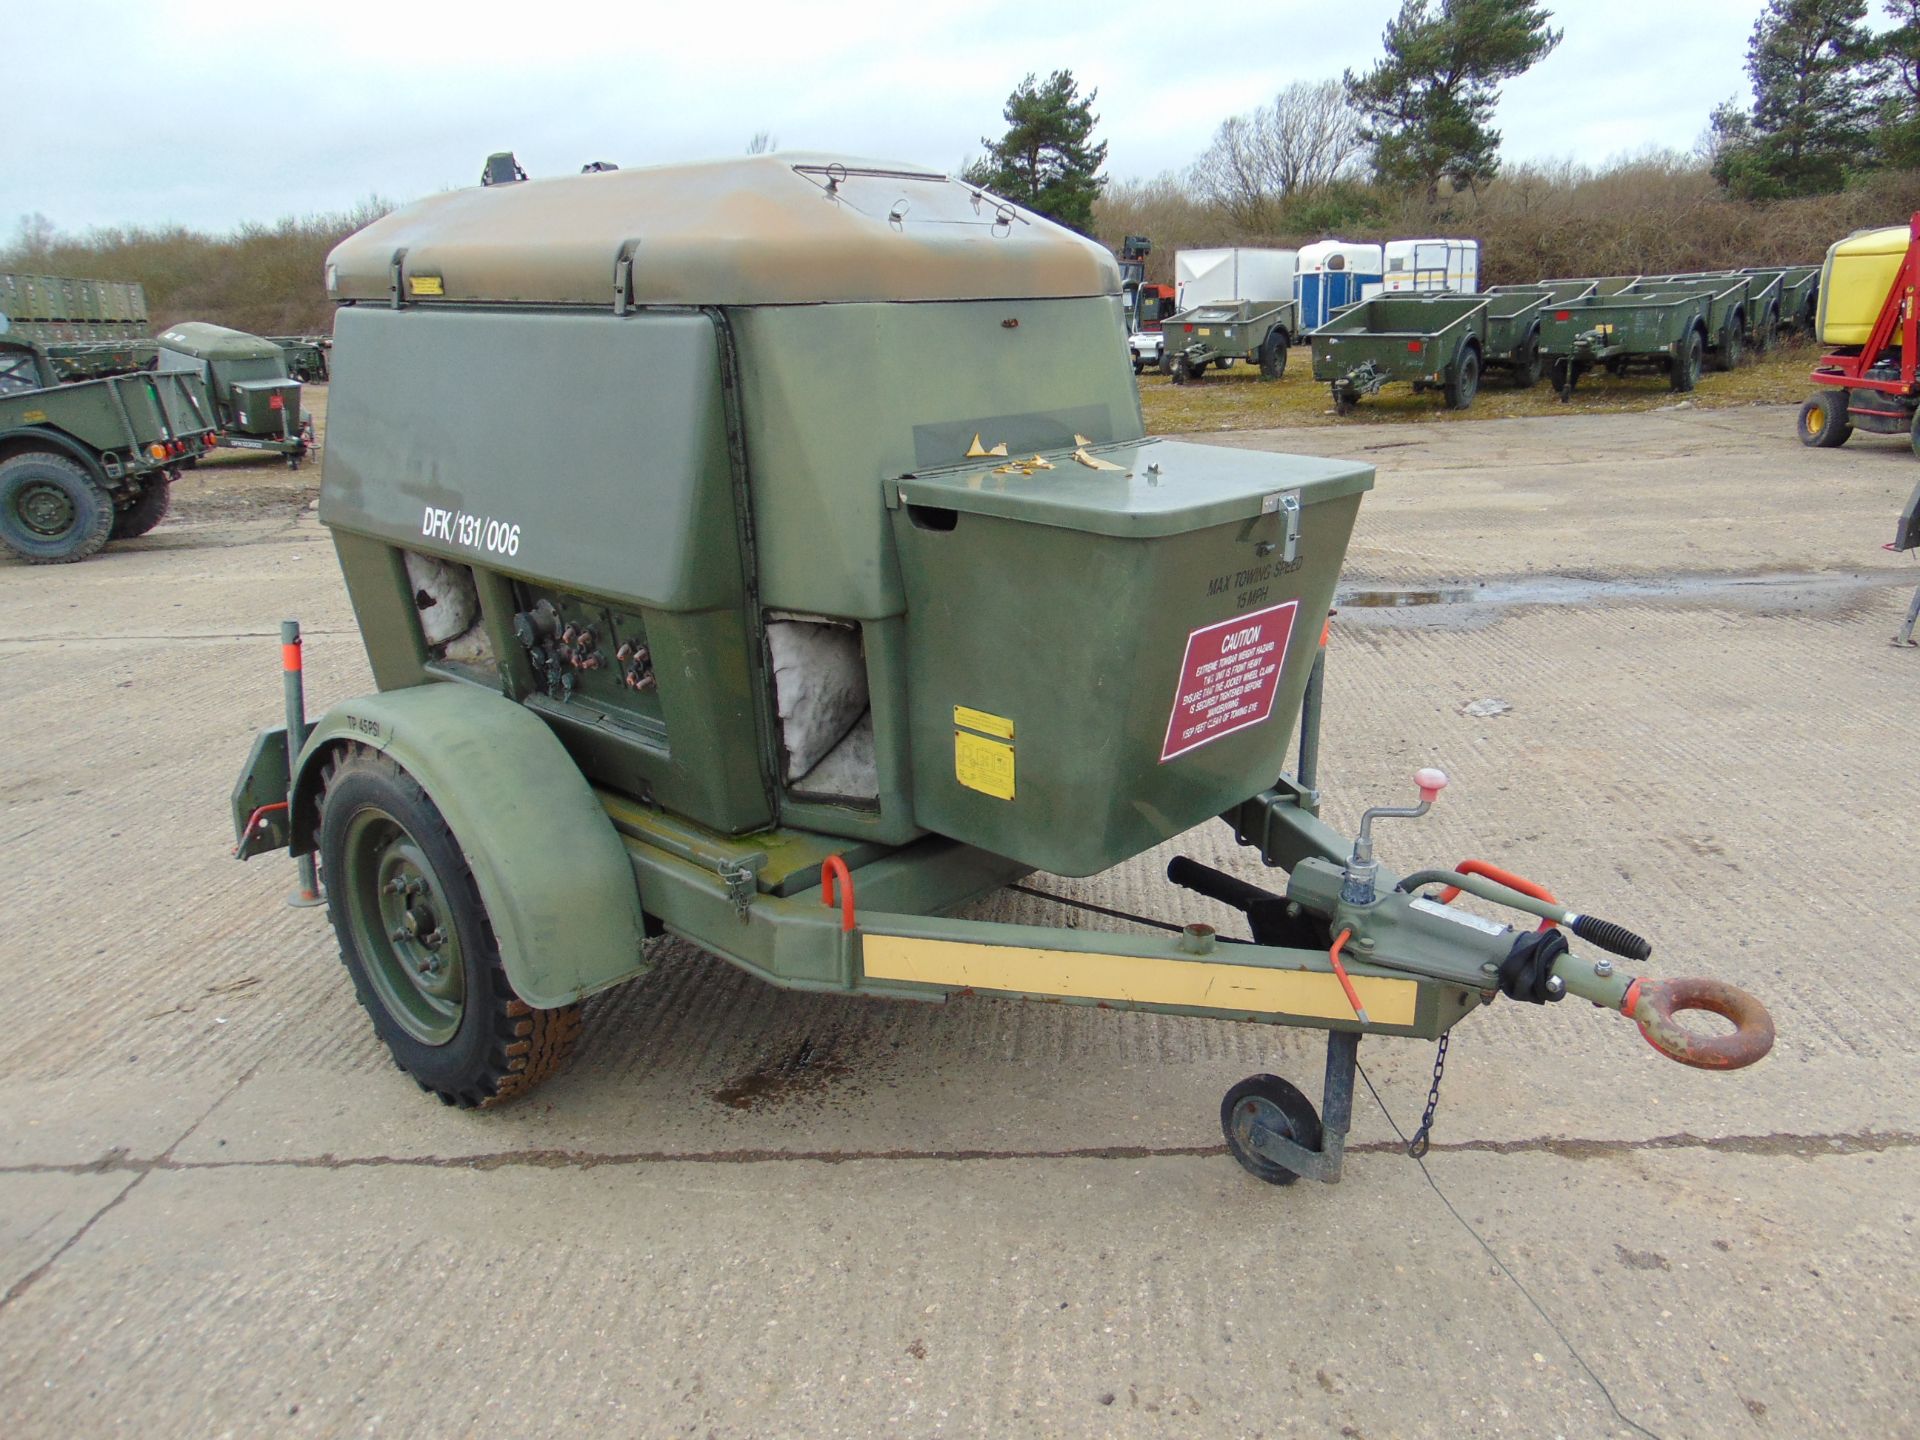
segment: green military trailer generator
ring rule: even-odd
[[[1487,365],[1496,362],[1511,369],[1528,385],[1538,380],[1537,299],[1508,295],[1398,294],[1376,296],[1344,308],[1309,335],[1314,378],[1329,384],[1337,413],[1349,414],[1363,396],[1377,393],[1388,382],[1410,383],[1416,393],[1440,389],[1449,409],[1465,409],[1472,405]]]
[[[281,454],[295,470],[311,448],[314,434],[311,421],[301,410],[301,383],[289,376],[286,352],[274,342],[236,330],[202,322],[184,322],[159,334],[158,368],[165,373],[190,373],[204,381],[220,422],[220,446]]]
[[[1262,379],[1277,380],[1285,374],[1290,349],[1299,330],[1297,301],[1245,300],[1214,301],[1163,319],[1160,367],[1178,385],[1203,375],[1211,364],[1224,368],[1241,360],[1258,366]]]
[[[1704,288],[1683,287],[1656,296],[1631,290],[1591,295],[1542,308],[1540,348],[1550,369],[1553,384],[1562,401],[1569,401],[1582,375],[1597,364],[1616,376],[1637,372],[1663,373],[1674,392],[1691,392],[1698,383],[1708,346],[1710,294]]]
[[[1318,818],[1317,718],[1290,772],[1293,717],[1317,715],[1324,623],[1371,468],[1147,438],[1122,339],[1118,268],[1102,248],[975,187],[911,165],[789,154],[496,184],[434,197],[383,218],[338,246],[325,267],[337,311],[328,451],[320,498],[378,689],[258,736],[231,798],[239,854],[318,854],[332,923],[358,996],[402,1069],[445,1103],[481,1107],[516,1096],[557,1068],[580,1029],[580,1001],[649,968],[648,936],[676,934],[781,988],[926,1001],[975,994],[1305,1026],[1329,1031],[1323,1115],[1287,1081],[1255,1075],[1227,1092],[1221,1122],[1233,1154],[1262,1179],[1339,1178],[1361,1036],[1436,1037],[1490,1000],[1580,997],[1629,1015],[1662,1052],[1703,1067],[1751,1064],[1773,1039],[1764,1007],[1731,985],[1634,974],[1647,942],[1478,862],[1394,873],[1375,856],[1378,824],[1423,813],[1447,780],[1423,769],[1419,804],[1371,809],[1351,838]],[[1176,859],[1169,879],[1246,912],[1251,944],[1195,920],[1155,935],[953,918],[959,905],[1036,870],[1078,877],[1106,870],[1217,816],[1234,828],[1255,881]],[[1446,904],[1460,890],[1520,913],[1524,930]],[[1674,1016],[1703,1007],[1733,1019],[1729,1034],[1690,1031]]]

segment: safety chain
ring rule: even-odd
[[[1439,1101],[1441,1086],[1450,1039],[1450,1030],[1439,1037],[1430,1088],[1421,1122],[1407,1148],[1409,1155],[1416,1159],[1424,1158],[1430,1147],[1429,1138]]]

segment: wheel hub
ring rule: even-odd
[[[423,849],[395,818],[374,809],[358,814],[351,823],[346,845],[351,913],[358,946],[366,961],[367,976],[388,1014],[416,1039],[433,1046],[448,1043],[458,1031],[465,1011],[465,975],[457,932],[448,921],[439,878]]]
[[[36,534],[51,539],[57,538],[67,533],[75,523],[76,515],[71,498],[59,486],[38,480],[27,485],[17,498],[16,504],[19,515],[25,526]]]

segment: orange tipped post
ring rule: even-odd
[[[308,734],[304,715],[303,644],[298,620],[285,620],[281,632],[282,646],[283,684],[286,708],[286,739],[288,755],[289,790],[288,801],[291,809],[293,777],[297,774],[298,760]],[[292,907],[312,907],[322,903],[314,857],[308,853],[297,857],[298,884],[286,902]]]

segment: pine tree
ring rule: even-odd
[[[1876,149],[1883,163],[1900,168],[1920,168],[1920,0],[1888,0],[1887,11],[1893,27],[1875,38],[1881,66]]]
[[[1094,202],[1108,181],[1100,172],[1108,151],[1106,142],[1092,143],[1091,137],[1098,120],[1092,109],[1098,90],[1080,98],[1071,71],[1054,71],[1043,86],[1029,73],[1008,99],[1002,113],[1009,127],[1000,141],[982,137],[986,155],[965,169],[965,179],[1084,234],[1092,230]]]
[[[1489,125],[1502,82],[1523,74],[1558,45],[1562,32],[1549,28],[1552,15],[1534,0],[1439,0],[1437,13],[1430,0],[1405,0],[1384,33],[1385,57],[1363,76],[1348,71],[1343,78],[1350,99],[1365,119],[1364,138],[1374,146],[1374,168],[1377,179],[1392,186],[1424,189],[1430,199],[1437,198],[1443,180],[1455,189],[1475,189],[1497,174],[1500,134]]]
[[[1749,40],[1747,69],[1753,85],[1754,103],[1750,117],[1725,105],[1715,112],[1714,129],[1725,141],[1716,148],[1715,175],[1739,196],[1760,199],[1828,193],[1842,189],[1849,170],[1870,165],[1876,83],[1880,68],[1875,41],[1865,24],[1866,0],[1769,0]]]

